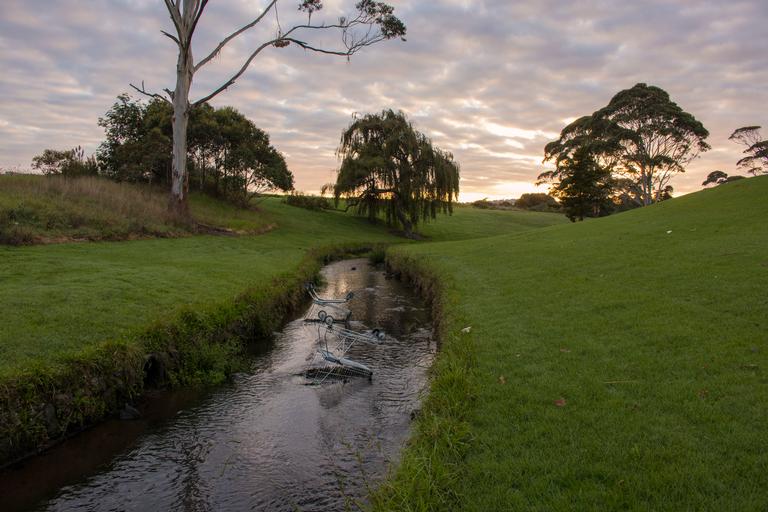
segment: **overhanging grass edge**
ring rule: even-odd
[[[390,473],[386,480],[370,497],[373,511],[423,511],[454,510],[460,507],[461,498],[455,491],[464,467],[464,458],[472,443],[469,421],[475,392],[473,375],[476,369],[472,331],[465,328],[471,325],[458,308],[458,296],[450,278],[435,265],[411,255],[401,247],[391,247],[385,255],[388,269],[413,285],[416,290],[430,304],[435,335],[440,342],[440,349],[430,372],[429,391],[413,424],[411,436],[398,464]]]

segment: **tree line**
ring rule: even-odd
[[[450,153],[435,146],[427,135],[415,129],[403,112],[386,111],[356,117],[343,132],[337,152],[340,162],[336,182],[325,186],[323,192],[332,191],[337,207],[343,200],[346,210],[352,209],[374,222],[381,218],[389,225],[402,227],[406,237],[412,237],[419,222],[431,220],[439,213],[451,213],[459,192],[459,165]],[[191,188],[224,198],[244,206],[249,204],[253,196],[268,190],[293,190],[293,175],[288,169],[283,155],[270,144],[269,135],[232,107],[213,108],[205,103],[192,111],[188,128],[186,189]],[[33,167],[46,174],[70,176],[97,175],[118,181],[169,186],[172,182],[172,107],[163,101],[154,99],[146,103],[123,94],[98,122],[105,131],[105,138],[94,155],[86,158],[81,147],[65,151],[47,149],[33,159]],[[316,208],[327,208],[327,199],[294,195],[289,203]]]
[[[188,167],[185,189],[190,187],[244,205],[256,194],[269,190],[287,191],[293,189],[293,176],[288,168],[284,157],[270,142],[269,135],[232,107],[216,108],[205,103],[194,110],[190,119],[187,149]],[[165,102],[155,99],[146,103],[123,94],[97,123],[105,129],[105,138],[94,156],[86,158],[80,147],[65,151],[47,150],[33,159],[33,167],[46,174],[81,175],[100,175],[117,181],[154,184],[168,186],[172,181],[172,107]]]

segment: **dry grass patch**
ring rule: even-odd
[[[160,237],[177,237],[195,233],[226,232],[241,234],[261,233],[268,230],[269,222],[255,210],[237,208],[233,205],[202,196],[193,196],[191,201],[192,219],[179,217],[168,210],[167,192],[157,187],[115,182],[95,177],[64,178],[33,175],[0,176],[0,244],[21,245],[93,240],[121,240]]]

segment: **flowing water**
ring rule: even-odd
[[[436,350],[425,305],[405,286],[361,259],[340,261],[327,266],[322,271],[326,283],[319,295],[341,297],[351,290],[356,294],[348,306],[354,331],[382,328],[388,335],[379,346],[355,345],[348,356],[374,370],[373,380],[352,377],[344,381],[329,379],[320,385],[310,385],[302,373],[318,350],[318,325],[303,322],[306,312],[287,324],[264,353],[255,355],[248,373],[236,375],[232,384],[201,396],[188,393],[166,394],[145,411],[145,418],[136,422],[107,422],[0,476],[5,505],[14,505],[13,494],[18,494],[17,507],[54,511],[77,510],[216,510],[320,511],[354,509],[385,474],[390,462],[396,459],[408,433],[410,421],[426,384],[426,374]]]

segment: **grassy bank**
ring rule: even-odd
[[[149,365],[174,384],[218,381],[229,372],[244,339],[260,338],[274,329],[286,311],[301,297],[300,285],[314,274],[325,255],[345,248],[404,242],[382,226],[373,226],[362,219],[336,212],[313,212],[285,205],[277,198],[269,198],[255,211],[232,212],[231,207],[200,197],[194,207],[202,205],[234,226],[239,215],[254,225],[269,225],[275,228],[259,236],[194,236],[130,241],[43,245],[24,247],[0,247],[0,417],[5,458],[55,438],[69,430],[97,420],[141,391]],[[499,221],[488,222],[486,213],[467,210],[457,213],[457,220],[467,215],[488,230],[475,229],[477,237],[497,230]],[[509,230],[530,229],[527,214],[519,214],[507,220]]]
[[[200,194],[192,194],[191,202],[192,221],[172,215],[167,209],[167,193],[161,189],[91,177],[69,178],[32,175],[0,175],[0,244],[25,245],[95,240],[122,240],[159,237],[179,237],[213,230],[238,234],[255,234],[268,230],[271,226],[262,215],[250,210],[245,210]]]
[[[457,380],[464,401],[454,404],[452,387],[434,386],[415,438],[393,483],[380,496],[380,508],[421,510],[438,509],[491,510],[763,510],[768,500],[768,456],[763,446],[768,422],[768,349],[766,248],[768,244],[768,178],[755,178],[719,187],[650,207],[598,220],[478,240],[397,247],[390,258],[402,269],[427,264],[428,272],[444,277],[449,350],[463,325],[471,326],[471,350],[462,346],[436,369],[436,382],[454,377],[462,364],[472,367]],[[440,436],[441,425],[457,425],[450,436]]]

